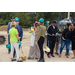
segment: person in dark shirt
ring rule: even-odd
[[[56,49],[55,54],[58,55],[59,55],[58,51],[59,43],[60,36],[58,36],[60,35],[56,36]],[[63,33],[59,30],[58,26],[58,23],[55,19],[56,23],[56,25],[58,34],[59,34]]]
[[[48,58],[50,58],[50,53],[52,57],[55,57],[53,54],[54,49],[56,40],[57,32],[57,27],[55,26],[56,22],[57,21],[53,21],[51,25],[48,26],[47,31],[47,38],[48,42],[47,45],[50,49],[50,52],[47,53]]]
[[[69,39],[71,39],[70,32],[71,34],[70,26],[71,28],[71,23],[67,23],[67,26],[69,26],[65,29],[64,30],[62,33],[61,42],[60,53],[59,57],[61,57],[61,54],[64,47],[66,44],[66,57],[69,58],[68,54],[70,45],[71,40]]]
[[[75,23],[70,24],[72,25],[71,37],[72,44],[72,48],[74,56],[74,57],[71,58],[74,59],[75,57]],[[70,26],[70,28],[71,28],[71,27]]]

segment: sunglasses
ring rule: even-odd
[[[34,23],[37,24],[39,23]]]

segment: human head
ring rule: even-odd
[[[15,28],[16,27],[16,23],[14,22],[13,22],[10,24],[12,25],[10,26]]]
[[[58,26],[58,21],[54,20],[56,21],[56,25],[55,23],[56,27]]]
[[[17,26],[19,23],[19,18],[17,16],[14,20]]]
[[[44,20],[45,19],[41,18],[39,20],[39,25],[44,25]]]
[[[71,27],[71,23],[67,23],[68,28],[70,25]]]
[[[50,21],[46,21],[46,25],[50,25]]]
[[[75,28],[75,22],[74,22],[71,24],[72,28]]]
[[[38,25],[38,21],[35,21],[35,27],[39,26]]]
[[[55,19],[52,23],[52,24],[55,28],[56,25],[56,23]]]
[[[11,21],[12,20],[13,23],[15,18],[16,17],[12,17]]]

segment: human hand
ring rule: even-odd
[[[63,36],[62,38],[65,42],[66,38],[65,40]]]
[[[53,33],[52,36],[55,36]]]
[[[18,40],[22,39],[20,38],[22,37],[18,37]]]
[[[36,44],[37,45],[38,45],[37,41]]]

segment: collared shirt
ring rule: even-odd
[[[10,37],[11,35],[10,42],[18,42],[18,40],[16,36],[17,33],[18,35],[18,32],[16,28],[12,27],[9,31]]]

